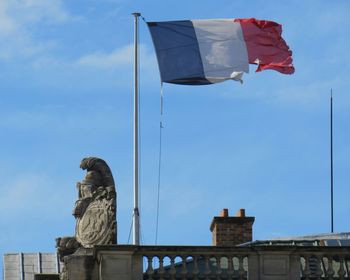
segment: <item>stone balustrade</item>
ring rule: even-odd
[[[144,270],[145,278],[150,279],[210,279],[214,278],[231,279],[247,279],[248,275],[248,255],[246,250],[240,250],[243,252],[213,251],[213,247],[181,247],[182,251],[178,251],[179,247],[162,247],[163,250],[150,251],[146,251],[143,255],[145,265]]]
[[[200,280],[220,279],[225,280],[243,279],[256,280],[279,280],[324,279],[350,279],[350,247],[298,246],[271,246],[237,247],[193,246],[145,246],[112,245],[108,246],[97,246],[93,249],[98,273],[94,279],[105,280],[113,279],[124,280],[183,280],[187,279]]]
[[[306,280],[311,279],[350,279],[350,248],[337,248],[321,247],[321,250],[313,250],[309,252],[300,251],[300,266],[301,278]]]

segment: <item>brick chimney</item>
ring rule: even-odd
[[[245,217],[245,209],[240,209],[235,216],[230,217],[227,209],[223,209],[220,214],[220,216],[215,216],[212,221],[210,228],[212,235],[212,246],[235,246],[247,242],[252,241],[252,228],[255,218],[256,217]]]

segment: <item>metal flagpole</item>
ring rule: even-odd
[[[331,179],[331,233],[335,232],[334,231],[333,203],[333,105],[332,90],[331,88],[330,107],[330,161],[331,167],[330,165]]]
[[[140,215],[138,206],[139,202],[138,193],[139,174],[138,151],[138,95],[138,37],[138,18],[142,15],[139,13],[131,13],[134,17],[134,140],[134,164],[133,168],[134,172],[134,176],[133,180],[134,186],[134,198],[133,221],[133,245],[140,245],[140,230],[139,215]]]

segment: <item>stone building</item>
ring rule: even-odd
[[[327,279],[350,279],[350,233],[320,235],[285,238],[262,241],[253,241],[253,229],[254,217],[246,217],[244,209],[240,209],[235,216],[229,216],[228,209],[223,209],[220,215],[213,218],[210,228],[212,235],[212,246],[139,246],[110,244],[112,245],[97,245],[92,248],[92,260],[87,268],[85,254],[74,254],[66,257],[66,265],[68,279],[81,280],[103,280],[116,279],[120,280],[167,279],[227,279],[274,280]],[[59,279],[58,273],[62,265],[56,254],[6,254],[4,258],[4,280],[30,280]]]
[[[213,218],[210,228],[212,235],[212,246],[140,246],[116,244],[117,225],[116,220],[116,193],[114,180],[110,169],[104,160],[92,157],[82,159],[80,166],[86,173],[82,181],[77,183],[78,197],[73,209],[76,225],[74,236],[56,238],[57,254],[34,253],[4,254],[4,280],[130,280],[184,280],[188,279],[199,280],[231,280],[235,279],[264,280],[337,279],[350,279],[350,234],[337,234],[263,241],[253,241],[253,225],[255,218],[246,216],[244,209],[240,209],[235,216],[230,216],[227,208],[223,209],[220,215]]]

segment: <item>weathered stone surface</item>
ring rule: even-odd
[[[5,253],[3,256],[3,270],[2,279],[6,280],[21,279],[22,275],[26,279],[34,280],[34,275],[41,273],[47,275],[51,275],[58,274],[62,265],[59,261],[56,254],[39,252],[37,253]]]
[[[57,252],[61,261],[63,262],[63,258],[68,255],[73,254],[80,246],[80,245],[76,240],[74,237],[58,237],[60,238],[56,238],[56,244]]]
[[[100,158],[92,157],[88,157],[81,161],[80,167],[87,172],[83,180],[77,183],[78,197],[73,210],[73,216],[76,218],[75,237],[61,237],[56,239],[56,247],[61,260],[64,264],[60,278],[64,280],[69,279],[79,280],[90,279],[82,275],[91,275],[92,263],[92,255],[89,251],[84,253],[84,248],[89,249],[96,245],[101,245],[116,244],[116,195],[114,179],[110,169],[106,162]]]
[[[64,260],[65,266],[63,275],[61,275],[61,279],[78,280],[94,280],[98,278],[97,271],[97,264],[93,256],[91,249],[80,248],[73,254],[65,257]]]
[[[104,198],[92,201],[86,209],[83,216],[77,219],[76,228],[76,239],[82,246],[87,248],[91,248],[95,245],[109,244],[113,244],[115,239],[115,214],[113,202],[112,200]],[[100,192],[104,192],[104,190],[100,190]]]
[[[90,248],[95,245],[110,244],[116,244],[116,196],[114,180],[111,171],[106,162],[99,158],[89,157],[82,160],[80,167],[87,170],[87,173],[83,181],[77,183],[79,197],[74,208],[73,213],[77,220],[76,225],[76,231],[75,236],[77,240],[83,247]]]

